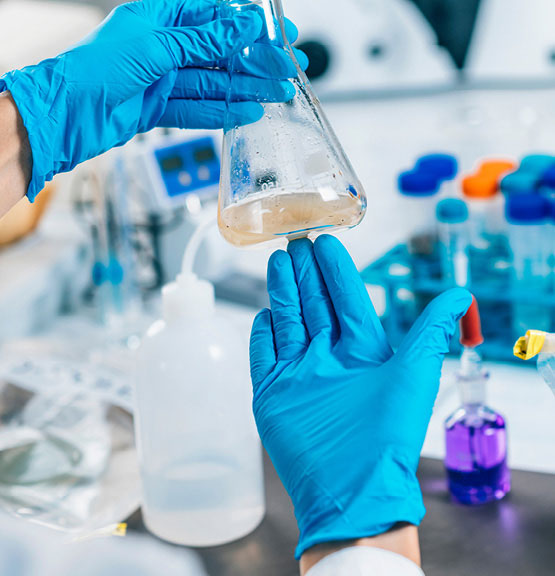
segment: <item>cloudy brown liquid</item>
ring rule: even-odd
[[[231,205],[220,212],[218,222],[221,234],[229,242],[237,246],[247,246],[280,238],[295,239],[333,228],[354,226],[360,222],[365,208],[359,199],[347,194],[336,196],[325,202],[320,192],[299,192],[290,194],[279,194],[247,200]]]

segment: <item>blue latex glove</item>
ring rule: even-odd
[[[55,174],[71,170],[78,164],[126,142],[139,132],[145,132],[157,126],[187,128],[219,128],[223,126],[226,93],[231,89],[233,103],[230,108],[241,124],[258,120],[263,114],[262,105],[248,100],[289,100],[294,94],[294,87],[285,79],[295,76],[296,70],[284,51],[269,45],[261,32],[264,23],[256,11],[221,18],[218,0],[145,0],[121,5],[89,36],[75,47],[57,57],[26,68],[8,73],[0,81],[0,90],[11,91],[28,133],[33,157],[32,179],[27,194],[30,201]],[[272,63],[271,67],[260,64],[268,78],[254,77],[247,68],[243,76],[234,76],[232,87],[225,67],[226,59],[255,44],[261,44],[259,57]],[[291,41],[295,40],[297,29],[288,21],[287,31]],[[305,55],[296,51],[300,65],[305,68],[308,63]]]
[[[273,254],[268,267],[268,287],[272,309],[262,311],[254,321],[251,339],[251,372],[254,390],[254,413],[261,438],[294,505],[300,533],[296,556],[319,543],[368,537],[385,532],[399,522],[419,524],[425,513],[416,472],[423,443],[438,389],[443,358],[457,322],[471,304],[471,295],[463,289],[454,289],[438,297],[419,318],[397,352],[393,353],[364,285],[350,257],[338,240],[330,236],[320,236],[313,244],[305,239],[292,242],[287,252],[279,251]]]

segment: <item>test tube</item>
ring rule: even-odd
[[[449,198],[441,200],[437,205],[436,212],[438,226],[438,232],[442,273],[444,281],[449,284],[464,287],[470,285],[469,253],[468,207],[464,201],[456,198]]]
[[[504,200],[502,195],[498,193],[498,184],[496,179],[486,175],[478,174],[465,177],[462,182],[462,191],[468,206],[470,227],[470,243],[475,250],[484,252],[490,250],[503,231],[503,214]]]
[[[454,181],[458,172],[458,162],[456,157],[450,154],[444,153],[434,153],[425,155],[419,158],[416,164],[416,171],[429,174],[436,178],[440,183],[441,187],[441,193],[450,196],[454,195]]]
[[[542,296],[547,295],[550,278],[550,236],[545,228],[550,223],[550,205],[547,199],[540,195],[522,194],[508,197],[506,209],[509,233],[509,240],[512,257],[512,283],[513,317],[512,323],[514,336],[522,334],[531,326],[539,330],[550,331],[550,316],[541,300]]]
[[[400,174],[398,180],[398,188],[403,197],[403,213],[406,217],[405,230],[411,234],[406,245],[410,254],[421,256],[431,256],[434,252],[437,239],[435,221],[435,208],[440,182],[432,175],[418,171],[408,171]]]

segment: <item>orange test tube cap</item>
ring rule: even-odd
[[[515,161],[500,159],[492,159],[483,161],[480,166],[477,174],[480,175],[489,176],[497,178],[506,173],[514,171],[517,169],[517,165]]]
[[[470,198],[479,198],[484,199],[492,197],[497,193],[498,189],[497,179],[488,174],[484,175],[478,174],[465,177],[462,181],[462,190],[464,195]]]

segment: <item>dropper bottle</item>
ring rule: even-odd
[[[476,505],[502,499],[510,490],[510,471],[507,465],[507,437],[505,421],[501,415],[485,405],[485,390],[489,375],[482,365],[482,359],[477,347],[483,343],[478,305],[474,297],[471,306],[461,321],[461,343],[463,347],[457,379],[462,405],[445,421],[446,447],[445,464],[450,492],[455,499],[463,504]]]

